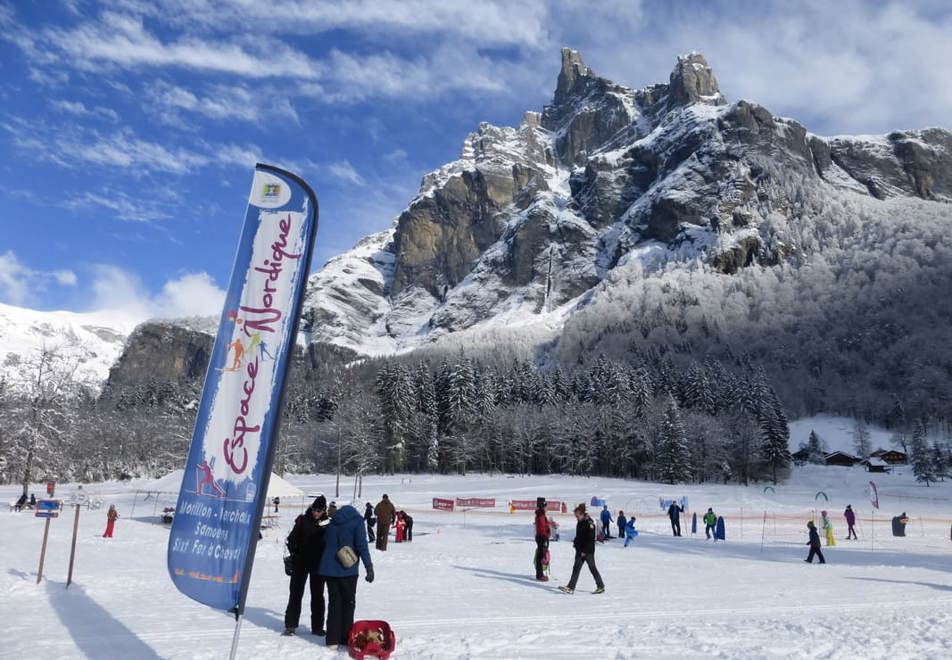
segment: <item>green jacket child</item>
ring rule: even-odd
[[[705,515],[704,514],[703,520],[705,524],[705,534],[707,539],[716,538],[714,534],[717,516],[710,507]]]

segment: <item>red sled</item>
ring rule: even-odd
[[[354,622],[349,634],[348,647],[350,657],[362,660],[367,656],[375,657],[385,660],[395,651],[395,634],[387,622],[375,620],[363,620]]]

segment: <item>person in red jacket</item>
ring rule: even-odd
[[[404,517],[403,512],[401,511],[397,513],[395,528],[396,528],[395,542],[400,543],[404,542],[405,538],[406,523]]]
[[[543,569],[543,560],[548,547],[551,530],[547,515],[546,508],[547,504],[544,497],[537,498],[537,508],[535,512],[535,532],[536,550],[534,559],[534,563],[536,572],[536,580],[541,581],[548,581],[548,576],[545,575]]]
[[[111,504],[107,514],[107,525],[103,537],[112,539],[115,523],[119,516],[116,508],[114,504]]]

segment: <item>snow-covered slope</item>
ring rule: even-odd
[[[0,376],[13,388],[20,388],[29,363],[45,349],[54,350],[63,358],[62,363],[68,367],[76,366],[75,380],[97,390],[106,379],[110,368],[123,351],[125,339],[134,327],[134,322],[119,315],[108,313],[76,313],[60,311],[44,312],[0,304]]]
[[[529,477],[476,474],[463,477],[428,475],[364,476],[362,497],[375,504],[385,491],[397,507],[414,515],[413,543],[390,544],[386,553],[370,548],[376,579],[357,585],[356,618],[387,620],[397,635],[395,659],[500,658],[576,659],[580,658],[869,659],[949,658],[952,654],[952,563],[948,548],[952,483],[918,486],[910,473],[877,475],[881,508],[873,518],[865,491],[869,476],[859,468],[797,467],[789,483],[773,488],[704,484],[678,487],[648,482],[553,475]],[[133,505],[135,484],[87,484],[83,490],[105,504],[116,503],[121,514],[113,539],[103,539],[104,509],[81,512],[72,587],[65,588],[73,515],[52,519],[43,580],[36,585],[37,553],[44,523],[29,513],[0,512],[0,617],[5,625],[1,656],[26,660],[46,658],[166,658],[206,660],[226,657],[234,630],[234,618],[186,598],[168,580],[166,564],[167,529],[153,512],[175,504],[174,496]],[[241,658],[326,659],[346,657],[310,634],[306,613],[296,636],[281,637],[289,584],[281,561],[283,541],[303,503],[282,500],[280,514],[258,543],[238,649]],[[556,591],[571,576],[575,519],[558,513],[562,539],[552,542],[550,582],[533,581],[532,511],[508,513],[506,501],[539,496],[575,503],[604,497],[613,513],[635,514],[640,534],[628,548],[615,538],[596,546],[595,558],[607,592],[592,596],[593,580],[584,568],[573,596]],[[826,565],[805,565],[806,521],[817,516],[819,507],[829,509],[838,545],[824,548]],[[703,514],[709,506],[726,520],[727,541],[714,543],[690,531],[691,513]],[[495,497],[494,510],[433,511],[432,497]],[[682,537],[674,538],[658,500],[686,495],[689,501]],[[334,493],[333,475],[300,475],[288,479],[307,493]],[[857,511],[859,540],[846,541],[842,512],[848,503]],[[911,519],[905,538],[891,537],[888,519],[906,510]],[[2,486],[0,502],[16,498],[18,486]],[[71,487],[58,484],[57,493],[69,494]],[[816,502],[818,490],[830,498]]]

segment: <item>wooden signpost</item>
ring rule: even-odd
[[[37,584],[41,583],[42,578],[50,524],[52,518],[58,517],[61,506],[60,500],[38,500],[35,512],[35,517],[46,519],[39,563],[37,580]]]

